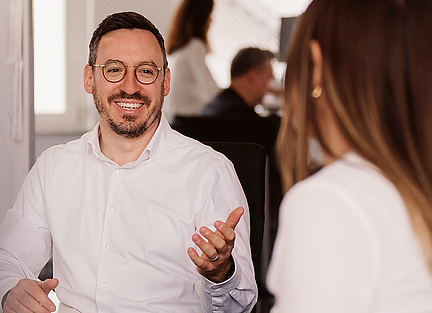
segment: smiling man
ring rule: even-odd
[[[46,294],[54,288],[60,301],[59,312],[250,312],[256,302],[257,292],[249,243],[249,214],[246,200],[232,165],[224,156],[205,146],[172,130],[161,111],[164,98],[170,91],[170,72],[167,62],[163,38],[153,24],[141,15],[133,12],[121,12],[109,16],[96,28],[90,43],[89,61],[84,70],[84,87],[93,97],[100,119],[94,129],[77,140],[51,148],[43,153],[28,175],[15,203],[0,226],[0,295],[4,312],[53,312],[56,308]],[[49,258],[53,259],[54,279],[36,281],[38,274]]]

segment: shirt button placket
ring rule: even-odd
[[[118,188],[121,183],[123,171],[119,168],[112,169],[111,180],[108,192],[107,205],[105,208],[105,220],[103,226],[102,237],[102,241],[100,253],[101,253],[98,268],[98,286],[96,300],[101,312],[105,312],[105,309],[110,309],[105,305],[109,303],[110,291],[110,283],[112,267],[111,237],[113,228],[115,224],[115,218],[117,210],[116,203],[117,205]]]

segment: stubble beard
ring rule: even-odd
[[[144,103],[143,106],[147,107],[147,116],[142,122],[137,122],[138,115],[124,114],[121,121],[115,121],[109,111],[108,106],[104,104],[98,92],[97,88],[93,87],[93,96],[94,102],[100,116],[109,126],[115,133],[123,137],[132,139],[133,138],[137,138],[144,134],[152,125],[160,120],[162,107],[164,100],[164,86],[162,86],[160,95],[156,100],[155,104],[152,108],[150,98],[146,95],[142,94],[138,92],[130,95],[122,91],[116,94],[110,96],[107,100],[107,104],[116,105],[114,101],[118,99],[130,99],[137,100]]]

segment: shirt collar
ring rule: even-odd
[[[149,143],[140,156],[136,161],[127,163],[132,167],[139,163],[149,159],[153,156],[164,143],[169,134],[172,130],[164,114],[162,113],[161,119],[157,129],[155,133],[151,139]],[[98,122],[92,131],[83,136],[87,136],[87,147],[86,154],[93,152],[99,159],[108,161],[114,163],[109,159],[101,152],[99,140],[100,132],[100,123]]]

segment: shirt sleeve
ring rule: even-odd
[[[30,172],[25,181],[20,191],[13,208],[8,211],[0,226],[0,297],[2,297],[7,291],[15,286],[19,280],[24,278],[37,279],[39,272],[51,256],[51,237],[43,213],[42,189],[37,167],[36,165]]]
[[[279,226],[267,279],[268,290],[275,295],[275,304],[271,313],[293,312],[350,313],[368,312],[370,293],[376,281],[378,269],[378,248],[376,236],[371,225],[362,213],[358,204],[339,188],[328,184],[312,184],[308,183],[295,185],[286,196],[281,204]]]
[[[246,199],[233,167],[229,160],[217,166],[210,168],[205,175],[203,181],[202,188],[199,192],[199,201],[201,208],[201,224],[206,226],[214,230],[213,224],[217,219],[225,221],[231,211],[240,206],[244,207],[245,212],[237,225],[235,230],[236,234],[235,245],[232,255],[234,259],[235,267],[235,272],[228,280],[220,283],[214,283],[203,277],[196,284],[197,293],[200,296],[203,312],[223,312],[227,313],[250,312],[257,300],[257,287],[254,276],[254,270],[251,255],[249,238],[250,234],[250,218]]]

